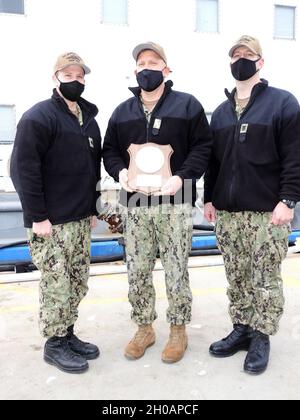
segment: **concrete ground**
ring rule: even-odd
[[[286,310],[279,335],[272,339],[272,354],[269,370],[260,377],[247,376],[243,371],[243,364],[246,353],[241,353],[230,359],[220,360],[209,357],[208,348],[212,342],[225,336],[231,328],[227,312],[226,281],[223,267],[190,268],[191,282],[194,294],[193,323],[188,327],[189,339],[189,348],[185,357],[180,363],[171,366],[161,363],[161,352],[168,338],[168,327],[165,321],[166,300],[163,271],[155,272],[155,283],[158,297],[157,304],[159,319],[155,324],[157,335],[157,342],[140,361],[128,362],[123,356],[123,348],[134,333],[135,327],[129,319],[130,308],[127,298],[127,274],[104,275],[91,278],[89,295],[82,304],[77,330],[81,338],[93,341],[101,348],[102,354],[100,359],[90,362],[90,370],[83,375],[67,375],[44,363],[42,359],[43,340],[39,336],[37,323],[38,303],[38,283],[0,284],[0,339],[1,343],[0,364],[0,399],[32,399],[36,400],[49,399],[145,400],[182,399],[186,400],[279,399],[300,399],[300,255],[288,257],[283,266],[286,298]]]

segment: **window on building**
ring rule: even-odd
[[[211,33],[215,33],[219,31],[219,0],[196,0],[196,17],[197,15],[196,24],[196,31],[201,32]]]
[[[128,22],[128,0],[102,0],[102,23],[119,24],[127,24]]]
[[[15,135],[16,131],[16,121],[15,106],[1,105],[0,106],[0,144],[10,144],[14,142]]]
[[[296,9],[296,7],[283,6],[275,5],[275,38],[288,39],[295,39],[296,36],[295,31]]]
[[[0,13],[20,14],[24,14],[24,0],[0,0]]]

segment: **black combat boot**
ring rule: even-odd
[[[257,375],[261,374],[265,372],[268,366],[270,354],[270,337],[258,331],[254,331],[252,336],[252,340],[247,357],[246,358],[244,368],[245,372],[252,374]]]
[[[216,343],[212,344],[209,351],[212,356],[223,358],[230,357],[234,355],[238,352],[243,350],[248,351],[251,343],[251,327],[247,326],[236,324],[238,325],[234,325],[234,329],[232,333],[226,338]]]
[[[75,353],[71,350],[69,346],[67,337],[51,337],[46,343],[44,349],[44,359],[47,363],[55,366],[59,369],[65,372],[70,373],[82,373],[88,370],[89,366],[86,360],[80,355]]]
[[[85,358],[87,360],[93,360],[98,358],[100,354],[100,352],[97,346],[92,344],[83,342],[78,338],[76,336],[74,333],[74,326],[70,326],[68,329],[68,334],[67,336],[68,344],[71,350]]]

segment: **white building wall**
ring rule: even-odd
[[[79,53],[92,69],[92,74],[87,77],[87,85],[84,97],[98,105],[100,111],[98,119],[104,135],[109,116],[117,105],[130,96],[127,86],[136,84],[134,74],[135,64],[130,53],[137,43],[152,40],[164,46],[173,72],[172,79],[175,84],[174,88],[194,94],[203,104],[208,113],[213,111],[224,98],[224,87],[233,88],[234,82],[230,73],[228,51],[232,43],[242,34],[254,35],[260,39],[263,47],[266,63],[262,76],[269,80],[272,85],[292,91],[300,100],[300,85],[297,78],[300,73],[299,44],[300,27],[299,14],[296,23],[296,40],[274,40],[274,4],[297,6],[298,15],[300,0],[219,0],[219,33],[215,34],[196,33],[196,0],[129,0],[129,25],[115,25],[101,24],[101,0],[25,0],[25,16],[0,14],[0,49],[1,55],[0,78],[1,82],[0,95],[0,104],[16,104],[17,121],[25,110],[37,102],[49,97],[52,89],[52,68],[57,56],[63,52],[73,50]]]

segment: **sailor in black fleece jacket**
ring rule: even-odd
[[[132,90],[134,97],[121,104],[112,115],[105,138],[103,150],[105,169],[116,181],[120,181],[123,188],[120,201],[124,208],[125,238],[130,290],[128,295],[133,308],[132,319],[139,327],[138,333],[125,349],[125,356],[131,359],[137,359],[143,356],[147,348],[155,342],[155,335],[152,324],[157,317],[155,309],[155,293],[152,276],[158,249],[166,272],[166,282],[169,305],[167,319],[171,326],[170,340],[162,355],[163,362],[174,363],[183,358],[187,345],[187,338],[184,326],[191,321],[192,294],[189,283],[188,260],[192,237],[192,207],[196,200],[196,181],[201,178],[205,171],[211,154],[212,139],[210,130],[203,107],[193,96],[172,90],[173,82],[163,82],[170,72],[164,50],[159,45],[152,43],[137,45],[133,53],[138,66],[136,71],[139,87]],[[172,176],[156,195],[147,196],[132,191],[128,184],[128,169],[130,161],[128,150],[131,144],[142,145],[150,142],[160,145],[171,145],[174,151],[170,161]]]
[[[216,233],[220,249],[223,253],[229,285],[230,313],[235,330],[227,339],[211,345],[210,353],[218,357],[227,357],[241,350],[249,350],[244,368],[246,372],[256,374],[264,372],[268,365],[270,349],[269,336],[277,333],[284,306],[281,272],[281,264],[287,253],[290,224],[293,218],[295,205],[300,199],[300,110],[298,101],[291,93],[269,86],[267,81],[260,79],[259,72],[264,64],[261,47],[257,39],[244,35],[230,50],[232,73],[236,81],[236,88],[232,93],[226,92],[228,100],[219,106],[213,115],[211,125],[214,138],[213,152],[208,170],[205,177],[205,214],[208,220],[216,223]]]
[[[11,163],[11,176],[22,203],[25,227],[29,228],[30,248],[33,262],[41,272],[42,276],[40,283],[40,331],[47,340],[44,351],[44,360],[49,363],[68,373],[81,373],[89,368],[86,360],[98,357],[99,351],[96,346],[81,342],[74,334],[74,325],[78,317],[78,307],[88,290],[90,255],[91,226],[95,226],[96,222],[97,183],[100,179],[101,137],[98,125],[95,119],[98,111],[96,106],[81,98],[85,82],[85,74],[91,72],[78,55],[71,52],[59,57],[55,66],[53,79],[55,87],[52,98],[37,104],[23,115],[18,125]]]

